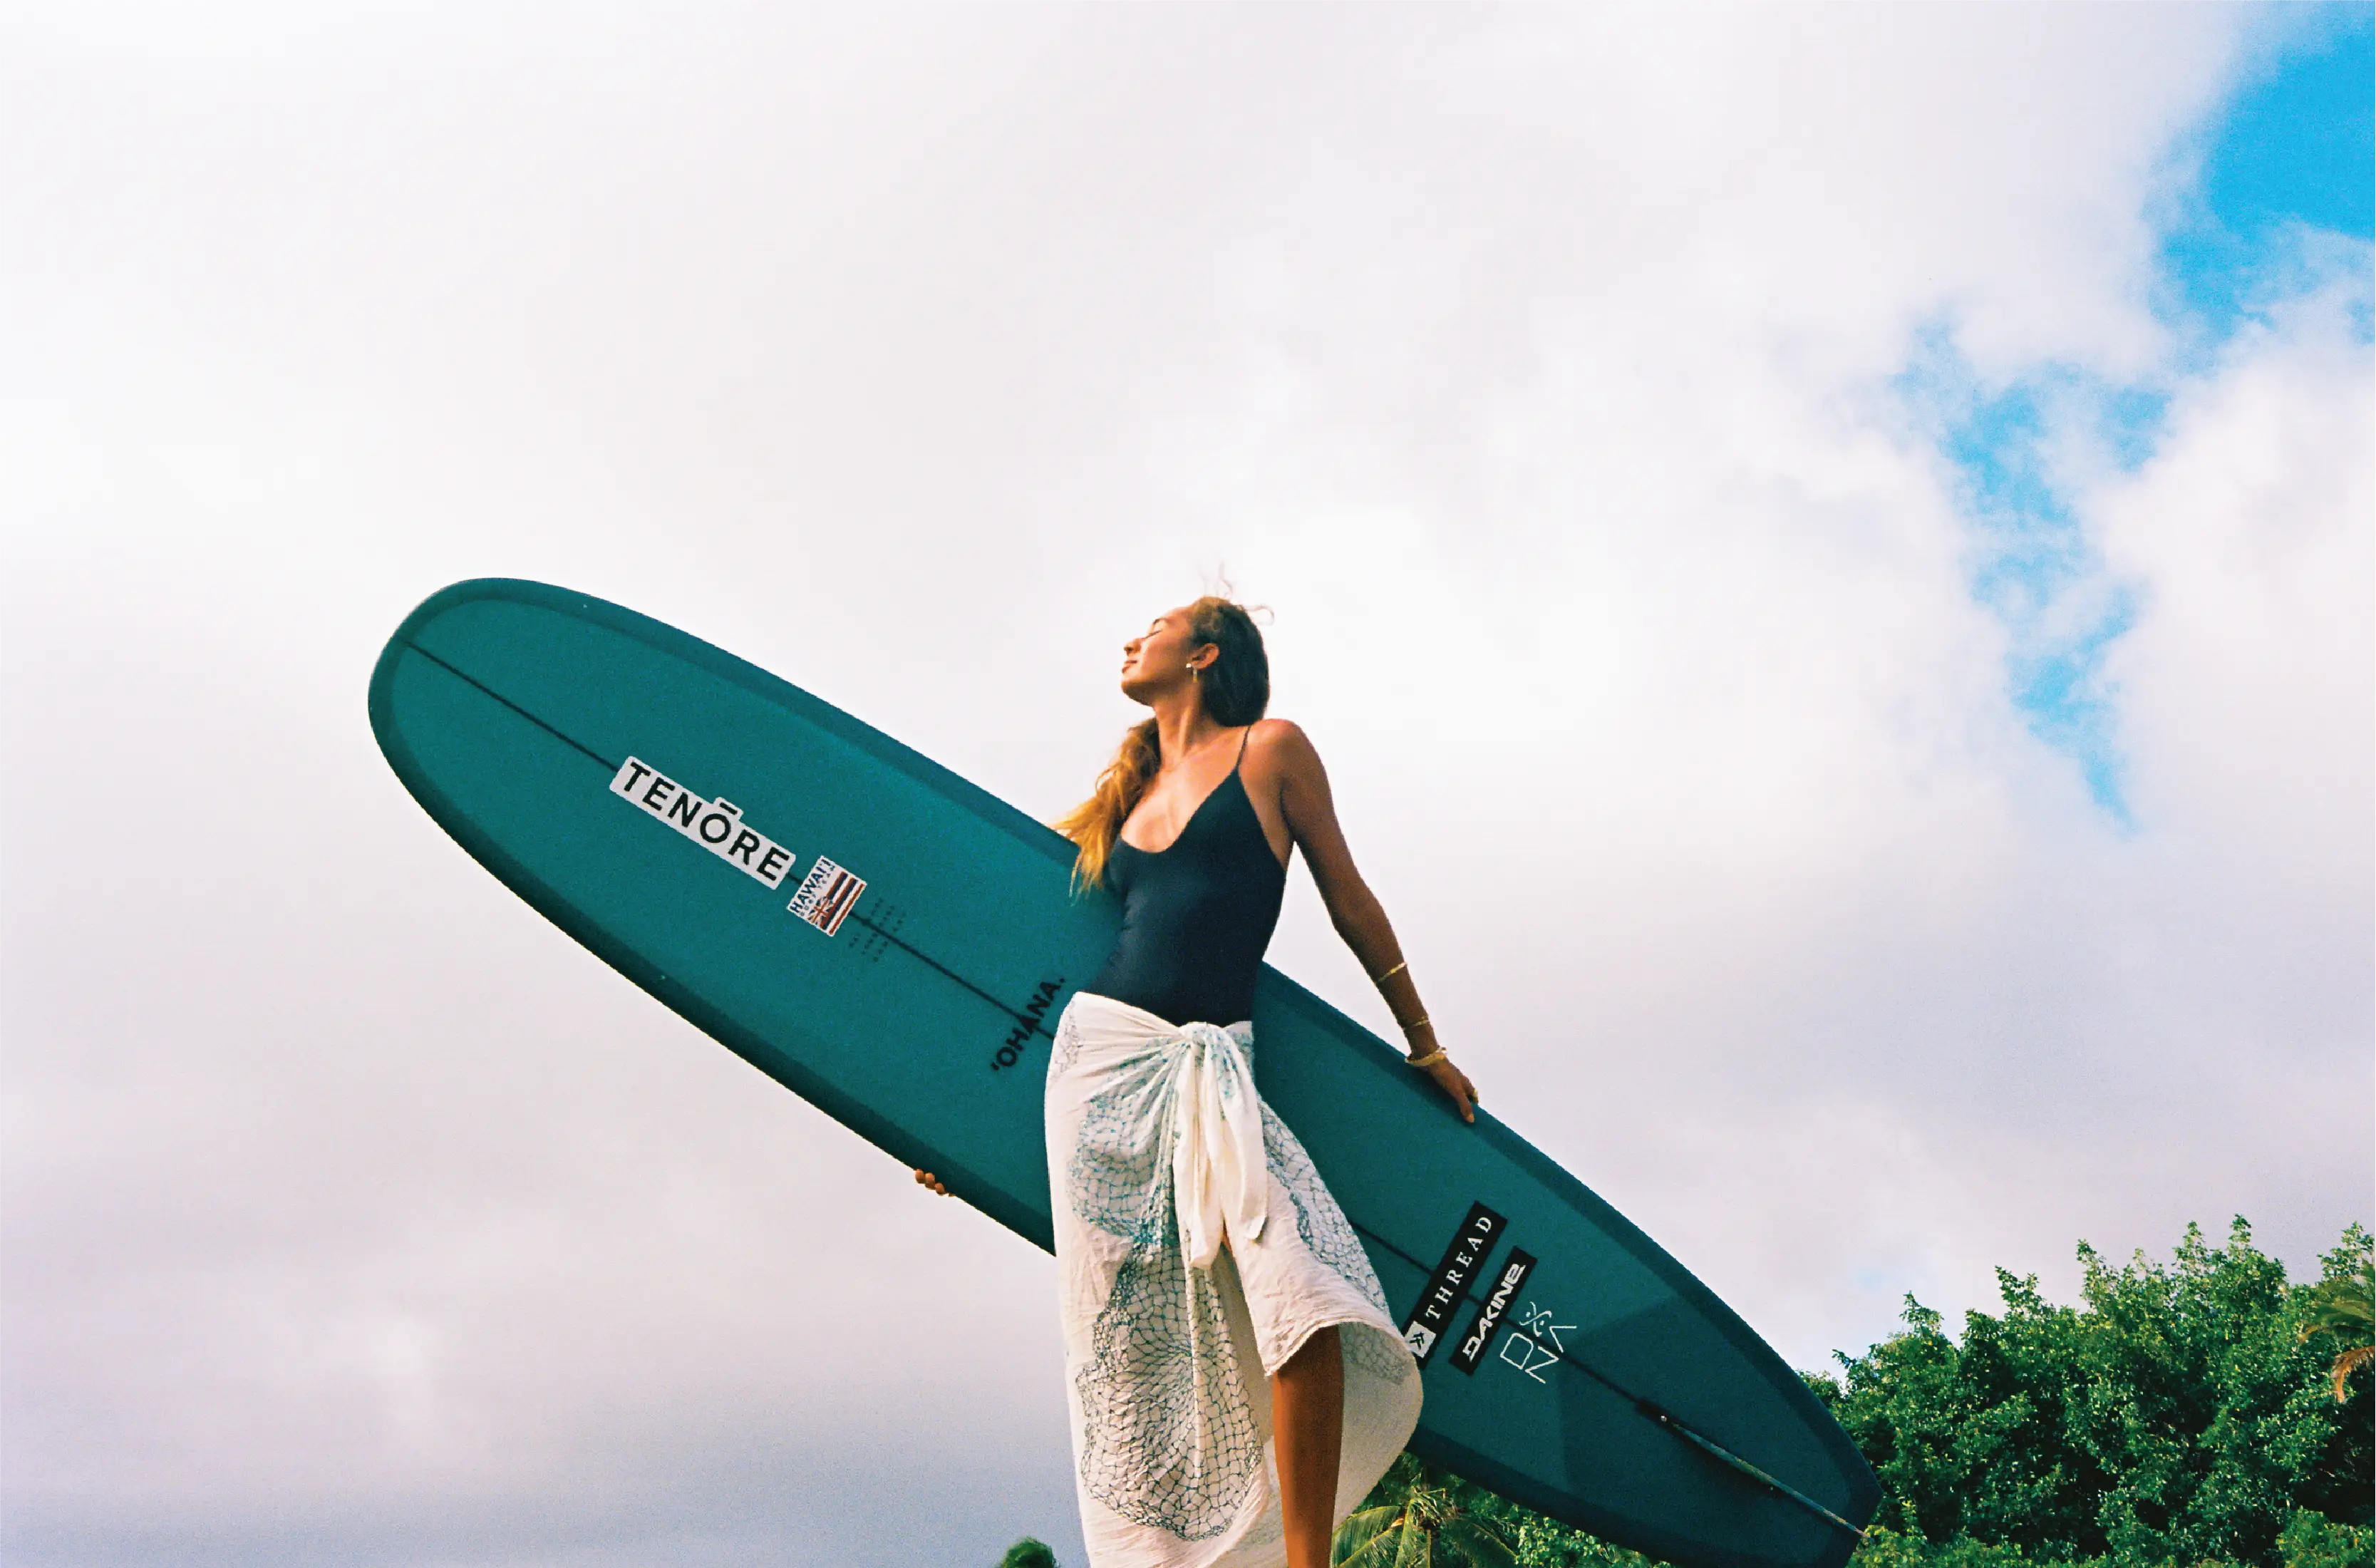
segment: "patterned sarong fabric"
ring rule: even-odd
[[[1335,1513],[1341,1522],[1381,1476],[1413,1431],[1421,1402],[1419,1372],[1396,1330],[1368,1257],[1298,1141],[1255,1092],[1250,1025],[1172,1024],[1149,1012],[1096,993],[1076,993],[1059,1022],[1046,1086],[1046,1122],[1072,1432],[1083,1528],[1092,1568],[1270,1568],[1285,1563],[1266,1380],[1320,1328],[1339,1326],[1345,1372],[1345,1422]]]

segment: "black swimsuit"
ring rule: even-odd
[[[1142,850],[1116,837],[1105,875],[1123,900],[1123,924],[1111,955],[1086,990],[1143,1008],[1176,1025],[1194,1021],[1226,1024],[1248,1019],[1261,960],[1278,917],[1287,874],[1265,834],[1240,777],[1245,742],[1241,738],[1238,764],[1197,807],[1173,843],[1161,852]]]

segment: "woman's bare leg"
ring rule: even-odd
[[[1274,1433],[1289,1568],[1329,1568],[1332,1520],[1341,1447],[1343,1421],[1343,1367],[1337,1327],[1332,1326],[1314,1332],[1271,1380]]]

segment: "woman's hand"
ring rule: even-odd
[[[1453,1100],[1466,1122],[1473,1125],[1475,1118],[1473,1107],[1479,1098],[1468,1077],[1446,1055],[1422,1069]]]
[[[915,1182],[939,1195],[944,1196],[951,1195],[946,1186],[934,1174],[920,1169],[914,1171]]]

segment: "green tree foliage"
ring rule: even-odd
[[[1002,1557],[999,1568],[1058,1568],[1057,1561],[1051,1549],[1047,1544],[1028,1536],[1013,1544]]]
[[[2281,1533],[2297,1508],[2347,1525],[2368,1523],[2371,1483],[2370,1401],[2365,1393],[2338,1407],[2330,1396],[2331,1365],[2299,1332],[2318,1288],[2288,1288],[2281,1263],[2259,1253],[2242,1218],[2217,1249],[2192,1226],[2168,1265],[2140,1255],[2117,1269],[2083,1243],[2083,1306],[2051,1306],[2039,1296],[2035,1279],[1999,1272],[2004,1315],[1967,1313],[1960,1346],[1942,1330],[1940,1315],[1908,1298],[1906,1330],[1859,1358],[1839,1357],[1844,1376],[1810,1379],[1873,1466],[1885,1493],[1877,1523],[1932,1543],[1959,1539],[2015,1547],[2036,1561],[2115,1556],[2132,1562],[2226,1561],[2275,1567]],[[2326,1279],[2348,1276],[2366,1248],[2367,1233],[2355,1225],[2325,1260]]]
[[[1451,1539],[1452,1552],[1439,1550],[1432,1562],[1439,1568],[1514,1564],[1515,1568],[1650,1568],[1651,1560],[1560,1525],[1405,1452],[1339,1530],[1332,1561],[1339,1568],[1370,1568],[1370,1558],[1355,1558],[1355,1550],[1371,1542],[1380,1568],[1403,1568],[1392,1526],[1410,1517],[1450,1516],[1469,1526]],[[1385,1529],[1363,1520],[1389,1515]]]
[[[1433,1469],[1407,1453],[1399,1456],[1361,1505],[1336,1528],[1330,1560],[1336,1568],[1517,1568],[1512,1548],[1478,1511],[1491,1494]]]
[[[2376,1556],[2376,1528],[2346,1526],[2307,1510],[2294,1513],[2279,1538],[2279,1553],[2284,1568],[2365,1568]]]
[[[2358,1376],[2339,1406],[2333,1396],[2336,1346],[2347,1347],[2347,1282],[2368,1280],[2369,1232],[2355,1224],[2324,1259],[2320,1281],[2289,1286],[2279,1263],[2258,1253],[2241,1218],[2216,1249],[2192,1226],[2167,1265],[2141,1255],[2116,1268],[2084,1243],[2081,1305],[2045,1302],[2034,1279],[1999,1272],[2003,1313],[1967,1313],[1960,1344],[1943,1330],[1941,1315],[1908,1298],[1905,1331],[1809,1380],[1881,1477],[1884,1500],[1849,1568],[2371,1568],[2371,1381]],[[1652,1568],[1649,1560],[1551,1521],[1406,1455],[1364,1506],[1387,1507],[1421,1488],[1493,1530],[1521,1568]]]

